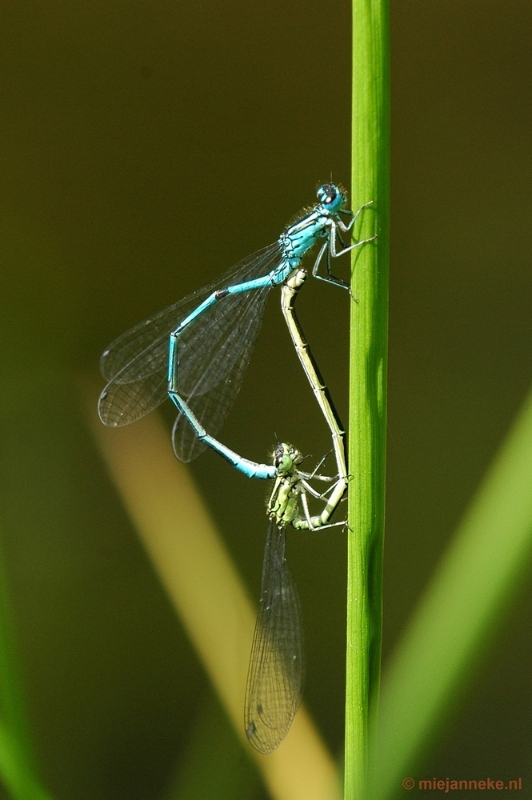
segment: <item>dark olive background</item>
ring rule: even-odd
[[[159,798],[184,766],[210,691],[205,676],[140,546],[86,429],[75,377],[96,372],[99,354],[111,339],[139,320],[215,278],[238,259],[270,242],[330,175],[348,185],[350,170],[350,15],[348,2],[217,1],[51,2],[5,0],[0,11],[0,226],[2,358],[0,518],[23,676],[41,774],[56,799],[129,800]],[[392,0],[392,229],[389,375],[389,423],[384,655],[390,652],[530,385],[532,372],[531,263],[532,5],[525,0]],[[531,778],[531,591],[522,587],[514,605],[500,615],[500,632],[420,772],[418,777]],[[342,752],[345,589],[345,536],[335,529],[311,536],[291,535],[289,556],[305,608],[308,660],[306,700],[334,753]],[[245,384],[223,433],[224,442],[260,461],[279,436],[318,456],[327,449],[327,437],[283,328],[276,294],[271,300]],[[250,588],[257,595],[264,531],[264,487],[247,482],[209,452],[191,467]],[[343,418],[347,417],[348,300],[341,291],[310,281],[299,301],[299,313]],[[233,797],[261,797],[252,780]],[[246,773],[246,757],[236,746],[236,769]]]

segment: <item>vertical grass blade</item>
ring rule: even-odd
[[[357,301],[351,307],[349,470],[352,477],[349,495],[348,590],[347,630],[345,800],[364,800],[368,758],[370,713],[377,700],[380,669],[381,632],[382,556],[384,521],[386,390],[388,295],[389,184],[389,87],[388,0],[353,0],[353,87],[352,208],[371,200],[373,204],[364,214],[357,238],[367,238],[378,232],[378,240],[355,251],[353,267],[352,292]]]

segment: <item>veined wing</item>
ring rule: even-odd
[[[195,308],[214,291],[268,274],[280,261],[279,243],[275,243],[242,260],[218,281],[192,294],[135,326],[116,339],[102,355],[100,363],[101,372],[108,382],[100,397],[99,406],[100,417],[104,424],[114,427],[125,425],[138,419],[159,405],[167,397],[167,373],[169,338],[170,332]],[[247,293],[229,296],[213,306],[213,315],[208,312],[206,321],[201,314],[184,334],[184,345],[198,339],[198,346],[189,348],[192,358],[200,357],[203,351],[207,359],[207,371],[209,350],[201,346],[209,336],[209,330],[202,330],[206,322],[214,323],[218,312],[224,316],[223,307],[235,297],[237,306],[246,305]],[[188,383],[198,382],[196,376],[201,371],[201,364],[189,366],[188,371],[192,376]],[[181,352],[179,361],[186,381],[188,356]],[[224,380],[224,375],[218,369],[217,380]],[[233,313],[238,313],[233,304]],[[241,345],[245,351],[245,342]]]
[[[263,317],[264,308],[270,286],[247,293],[228,296],[218,305],[212,307],[205,312],[206,322],[193,323],[179,339],[177,380],[179,393],[187,397],[187,402],[198,420],[211,436],[216,436],[221,428],[240,388]],[[189,462],[202,452],[205,447],[188,424],[179,415],[173,433],[173,445],[175,454],[181,461]]]
[[[275,750],[287,734],[300,702],[304,676],[304,645],[300,603],[296,589],[285,561],[285,528],[280,528],[272,521],[269,526],[264,557],[259,615],[256,623],[246,690],[245,711],[245,729],[249,741],[259,751],[267,755]]]

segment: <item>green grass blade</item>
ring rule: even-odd
[[[499,613],[519,586],[521,573],[529,565],[532,539],[532,397],[531,393],[463,520],[403,639],[384,682],[381,702],[380,731],[374,762],[372,800],[384,800],[401,791],[401,782],[433,736],[439,722],[482,649],[496,622],[501,622]]]
[[[31,766],[27,760],[26,753],[17,738],[7,726],[0,722],[0,781],[8,788],[12,800],[51,800],[51,796],[40,785]]]
[[[345,781],[345,797],[349,800],[363,800],[366,796],[364,788],[367,767],[370,709],[377,701],[380,666],[381,636],[382,552],[384,524],[387,331],[388,309],[389,151],[389,87],[388,0],[353,0],[353,92],[352,207],[356,208],[367,201],[373,201],[373,206],[364,212],[357,238],[367,238],[378,232],[378,240],[355,251],[352,291],[358,302],[351,304],[350,421],[349,432],[349,467],[352,478],[349,495],[348,593]]]
[[[4,569],[3,554],[0,549],[0,714],[3,723],[17,740],[20,753],[28,763],[32,760],[27,726],[18,669],[16,664],[15,639],[12,627],[10,605]]]
[[[9,790],[10,796],[18,800],[48,800],[49,796],[40,785],[36,775],[31,749],[29,732],[22,694],[19,672],[17,665],[15,639],[12,627],[8,590],[4,572],[3,555],[0,549],[0,780]]]

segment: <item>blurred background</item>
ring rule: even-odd
[[[64,3],[4,0],[0,13],[0,222],[1,440],[0,524],[21,670],[41,777],[57,800],[154,800],[185,782],[195,737],[213,714],[225,726],[204,673],[140,545],[88,431],[77,380],[91,375],[98,387],[97,363],[104,346],[134,323],[216,278],[236,260],[274,240],[299,209],[314,202],[315,187],[332,176],[348,186],[350,171],[350,10],[347,2],[246,3],[241,0]],[[388,503],[385,560],[384,664],[532,382],[532,155],[532,5],[524,0],[391,0],[392,134],[392,218],[389,383]],[[420,771],[428,776],[532,778],[531,591],[526,581],[503,618],[496,638]],[[305,699],[334,755],[342,752],[344,713],[345,535],[335,530],[289,536],[289,560],[301,594],[306,624],[308,671]],[[274,295],[243,388],[221,438],[245,456],[262,461],[274,441],[285,439],[319,457],[330,445],[291,346]],[[265,530],[264,486],[246,480],[209,452],[190,467],[254,598],[258,593]],[[343,419],[347,420],[348,297],[323,283],[309,281],[298,304],[301,320]],[[236,738],[233,757],[243,787],[234,786],[233,797],[266,797]]]

